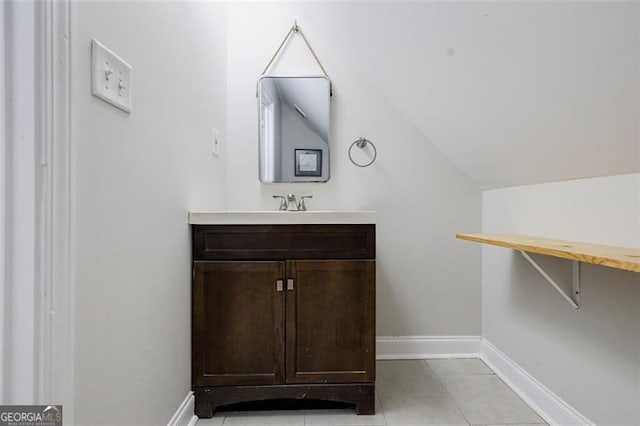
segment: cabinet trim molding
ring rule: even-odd
[[[331,225],[314,224],[312,225],[193,225],[193,245],[192,250],[194,260],[254,260],[327,259],[375,259],[375,225],[369,224]]]

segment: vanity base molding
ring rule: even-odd
[[[363,383],[361,384],[326,384],[304,385],[242,386],[220,387],[195,387],[195,414],[200,418],[211,418],[216,410],[220,407],[238,403],[279,399],[315,400],[339,402],[355,405],[357,415],[375,415],[375,383]]]

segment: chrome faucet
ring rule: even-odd
[[[301,196],[299,203],[296,199],[296,196],[293,194],[288,194],[287,196],[277,195],[273,195],[273,198],[280,198],[281,200],[279,208],[280,211],[306,211],[307,209],[304,200],[306,198],[314,198],[311,196]]]
[[[305,196],[301,196],[300,199],[300,200],[297,206],[299,211],[306,211],[307,209],[304,200],[306,198],[313,198],[313,196],[309,195]]]
[[[273,198],[280,198],[281,200],[279,208],[280,211],[284,211],[287,210],[287,200],[285,196],[279,195],[273,195]]]
[[[288,211],[297,211],[299,210],[295,195],[290,193],[286,197],[287,204],[286,209]]]

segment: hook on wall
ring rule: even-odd
[[[269,69],[276,59],[277,59],[283,48],[294,34],[299,34],[302,38],[307,47],[324,75],[329,81],[330,96],[334,95],[333,94],[333,87],[329,76],[324,67],[320,61],[317,55],[311,46],[304,33],[297,23],[296,19],[294,23],[289,30],[284,39],[281,43],[263,71],[261,75],[266,75]],[[257,90],[256,93],[257,96]]]
[[[369,140],[363,137],[360,137],[351,144],[348,151],[348,155],[351,162],[355,165],[362,168],[367,167],[373,164],[377,157],[377,150],[375,145]],[[373,158],[367,163],[359,163],[354,160],[352,155],[352,151],[355,146],[361,149],[365,149],[367,145],[371,145],[373,152]]]

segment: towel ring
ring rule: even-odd
[[[349,158],[352,163],[357,166],[362,168],[367,167],[371,165],[375,162],[377,155],[377,150],[374,144],[369,140],[363,137],[361,137],[354,141],[351,145],[348,152]],[[352,150],[354,146],[356,146],[361,149],[365,148],[367,144],[370,144],[374,151],[374,155],[370,162],[363,164],[358,163],[353,159],[352,154]]]

